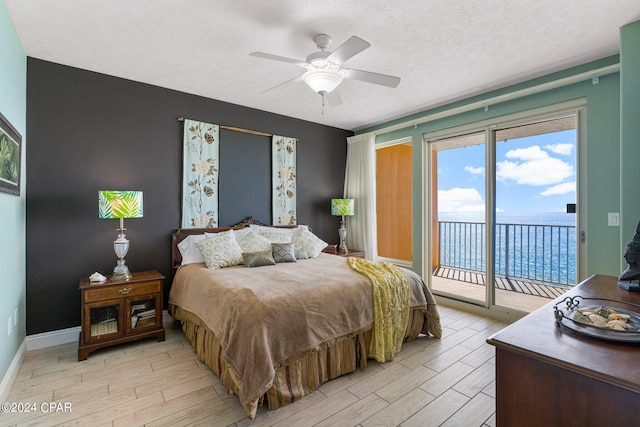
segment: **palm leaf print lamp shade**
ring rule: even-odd
[[[345,220],[344,217],[354,215],[354,199],[331,199],[331,215],[337,216],[341,216],[341,224],[339,229],[339,233],[340,241],[338,248],[338,253],[344,254],[348,253],[346,242],[346,237],[347,233]]]
[[[143,192],[139,191],[110,191],[104,190],[98,192],[99,200],[99,218],[105,218],[107,219],[116,218],[120,219],[120,225],[118,237],[114,242],[114,250],[118,260],[113,272],[112,279],[117,280],[128,279],[132,276],[125,262],[124,258],[128,252],[129,248],[129,242],[124,233],[125,229],[123,223],[123,218],[138,218],[143,217]]]

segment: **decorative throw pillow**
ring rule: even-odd
[[[294,252],[296,260],[302,260],[307,259],[309,258],[305,250],[301,248],[298,248],[294,246]]]
[[[252,224],[248,226],[254,231],[259,233],[263,231],[269,232],[284,233],[290,233],[295,230],[295,228],[283,227],[274,226],[260,225],[259,225]]]
[[[242,256],[245,267],[251,268],[256,267],[271,265],[275,265],[275,261],[272,255],[272,250],[267,250],[265,251],[249,253],[242,253]]]
[[[304,250],[307,254],[309,258],[314,258],[318,257],[320,253],[328,244],[322,240],[315,235],[305,227],[300,227],[296,229],[296,232],[293,237],[293,242],[297,250]]]
[[[204,259],[200,250],[195,245],[196,242],[201,241],[205,239],[205,234],[199,234],[197,235],[191,235],[182,240],[178,245],[178,248],[181,254],[182,258],[181,265],[185,265],[195,263],[204,263]]]
[[[292,235],[296,231],[298,226],[266,226],[250,225],[249,227],[254,231],[259,233],[264,232],[271,232],[275,233],[288,234]]]
[[[230,229],[229,231],[211,234],[211,237],[207,237],[203,240],[195,244],[201,251],[204,261],[208,268],[215,269],[241,264],[243,262],[242,251],[233,233]]]
[[[241,248],[243,253],[249,253],[266,251],[271,249],[271,242],[264,237],[250,230],[239,242]]]
[[[272,243],[288,243],[292,242],[293,232],[283,232],[279,231],[267,230],[260,229],[259,234],[267,239]],[[294,228],[290,230],[295,230]]]
[[[296,262],[296,259],[294,251],[294,243],[271,243],[272,248],[273,258],[276,263],[285,262]]]
[[[233,232],[237,242],[242,246],[242,241],[251,231],[250,227],[246,227],[244,228],[238,229],[234,229]]]

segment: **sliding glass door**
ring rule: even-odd
[[[430,224],[428,235],[430,259],[430,284],[435,294],[488,307],[493,306],[529,313],[567,291],[577,281],[577,155],[577,113],[571,113],[533,120],[465,129],[438,138],[428,139],[431,173],[429,178]]]
[[[439,294],[484,305],[487,300],[486,280],[487,262],[486,192],[486,147],[487,133],[482,131],[436,140],[431,143],[432,154],[431,159],[432,177],[431,186],[432,216],[431,227],[432,289]]]
[[[562,294],[576,282],[576,115],[563,117],[494,130],[496,160],[495,213],[495,305],[530,312]]]

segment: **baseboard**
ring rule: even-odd
[[[26,336],[26,351],[36,350],[57,345],[65,344],[78,341],[81,328],[79,326],[71,328],[32,335]],[[172,322],[173,319],[165,309],[163,312],[163,323]]]
[[[6,402],[7,398],[16,378],[21,366],[24,359],[27,345],[26,342],[26,337],[20,346],[13,359],[9,367],[0,384],[0,402]]]
[[[44,348],[78,341],[81,328],[79,327],[74,327],[60,330],[47,332],[38,334],[30,335],[26,337],[27,346],[26,350],[29,351],[36,350]]]

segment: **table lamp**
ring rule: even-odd
[[[108,191],[104,190],[98,192],[99,200],[99,218],[120,218],[120,225],[118,237],[114,242],[114,250],[117,257],[119,258],[113,272],[112,279],[115,280],[128,279],[132,276],[124,260],[129,248],[129,242],[124,233],[125,229],[123,223],[123,218],[138,218],[143,217],[143,192],[139,191]]]
[[[346,241],[347,230],[346,229],[345,216],[350,216],[354,215],[354,199],[331,199],[331,215],[337,216],[341,216],[341,224],[339,229],[339,233],[340,241],[338,248],[338,253],[343,254],[347,254],[348,252]]]

